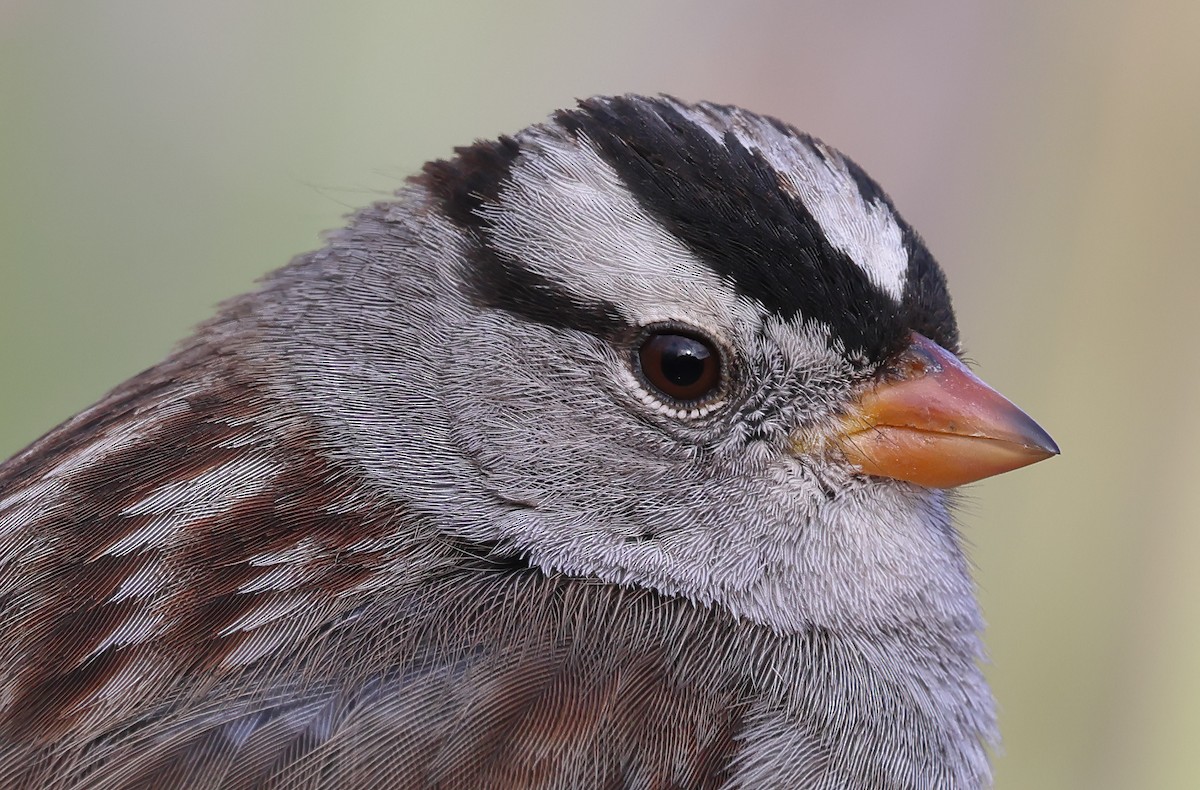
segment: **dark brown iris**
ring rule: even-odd
[[[712,396],[720,386],[721,374],[720,357],[710,341],[695,336],[666,331],[647,335],[638,352],[641,372],[650,385],[671,400],[686,403],[702,401]]]

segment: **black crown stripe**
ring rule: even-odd
[[[903,306],[872,283],[865,272],[844,253],[832,246],[808,208],[782,185],[779,173],[758,153],[744,146],[731,131],[721,143],[667,100],[623,97],[585,100],[578,109],[557,113],[556,120],[573,134],[589,138],[620,175],[641,205],[733,287],[783,318],[824,322],[848,350],[863,353],[869,360],[882,361],[906,345],[908,335]],[[883,194],[857,167],[852,173],[865,197]],[[777,127],[811,145],[810,139],[774,121]]]
[[[624,329],[626,324],[617,307],[606,300],[583,300],[559,283],[524,266],[522,262],[493,247],[488,240],[489,221],[479,211],[484,204],[495,204],[521,150],[519,144],[509,136],[494,142],[480,142],[473,146],[456,149],[457,157],[428,163],[418,181],[426,186],[448,216],[474,240],[471,260],[475,276],[468,283],[469,295],[475,304],[503,310],[526,320],[563,329],[575,329],[603,337],[611,337]]]

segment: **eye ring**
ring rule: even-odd
[[[720,395],[724,384],[724,367],[719,345],[700,332],[673,326],[650,327],[639,339],[634,356],[634,366],[643,382],[653,395],[669,405],[678,408],[691,408],[711,402]]]

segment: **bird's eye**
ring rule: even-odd
[[[721,383],[721,366],[719,354],[712,342],[697,336],[670,331],[659,331],[645,337],[638,351],[639,368],[645,380],[656,390],[670,400],[684,404],[692,404],[709,398],[717,391]]]

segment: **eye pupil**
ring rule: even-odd
[[[717,390],[721,382],[721,369],[719,356],[710,340],[667,330],[649,335],[643,342],[638,355],[640,371],[652,388],[669,401],[689,405],[711,397]]]
[[[680,336],[670,336],[661,356],[662,371],[667,379],[677,386],[685,387],[695,384],[703,374],[707,360],[710,355],[707,348],[692,339]]]

